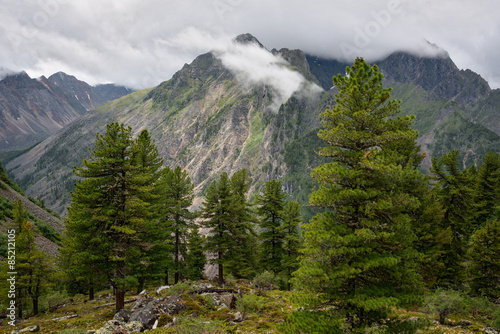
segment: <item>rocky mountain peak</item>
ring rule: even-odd
[[[234,42],[246,45],[247,44],[255,44],[259,46],[260,47],[265,49],[264,45],[260,43],[260,41],[255,37],[249,33],[244,33],[246,34],[241,34],[237,36],[237,37],[233,39]]]

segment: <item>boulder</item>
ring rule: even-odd
[[[227,308],[234,309],[236,301],[237,301],[236,297],[231,293],[224,293],[218,295],[218,299],[220,300],[221,304],[225,305]]]
[[[156,305],[156,301],[154,300],[149,302],[146,306],[133,312],[130,316],[129,321],[132,322],[138,322],[142,324],[145,329],[151,329],[158,318],[160,314],[158,309]]]
[[[114,315],[113,320],[115,320],[126,323],[127,321],[128,323],[131,313],[129,310],[125,309],[121,309]]]
[[[130,312],[132,313],[144,307],[149,303],[154,300],[154,297],[153,297],[149,295],[144,295],[140,297],[139,297],[130,308]]]
[[[462,327],[462,328],[466,328],[472,325],[472,322],[467,320],[461,320],[455,325]]]
[[[486,334],[498,334],[498,330],[497,332],[494,328],[488,326],[483,329],[483,330],[485,333]]]
[[[33,333],[41,331],[38,325],[32,325],[34,326],[30,326],[17,331],[18,330],[12,331],[12,334],[29,333]]]

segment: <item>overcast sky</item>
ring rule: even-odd
[[[186,63],[190,63],[196,56],[215,48],[225,48],[233,37],[242,33],[251,33],[267,48],[299,48],[309,53],[326,57],[352,61],[357,55],[373,61],[394,51],[405,50],[424,55],[434,55],[439,48],[431,47],[431,43],[446,51],[459,68],[473,70],[487,80],[492,88],[500,88],[500,1],[492,0],[308,0],[249,0],[49,0],[0,0],[0,69],[25,70],[31,77],[48,76],[61,70],[91,84],[113,82],[138,89],[153,86],[168,79]]]

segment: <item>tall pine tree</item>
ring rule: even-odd
[[[321,114],[324,128],[317,134],[329,145],[320,151],[320,155],[331,158],[332,162],[321,165],[312,172],[321,187],[310,196],[310,204],[326,209],[305,226],[303,256],[296,277],[300,286],[319,294],[325,304],[332,303],[345,315],[348,324],[354,327],[363,327],[386,316],[388,309],[416,296],[420,279],[416,273],[416,254],[411,247],[415,237],[411,227],[410,209],[420,206],[419,200],[407,192],[407,187],[421,177],[417,167],[422,157],[416,144],[417,132],[409,128],[415,118],[411,116],[398,116],[401,102],[390,99],[390,88],[382,88],[382,75],[376,65],[372,67],[359,57],[351,67],[346,68],[347,75],[334,77],[333,82],[338,91],[335,106]]]
[[[264,188],[256,198],[257,208],[257,212],[260,217],[259,224],[261,231],[259,235],[262,247],[261,262],[263,269],[271,271],[276,274],[281,271],[281,263],[283,255],[283,250],[282,246],[284,237],[281,226],[282,222],[282,218],[281,214],[284,209],[286,194],[283,192],[281,182],[277,180],[271,180],[266,183]]]
[[[291,201],[286,203],[282,213],[282,219],[283,223],[281,227],[281,233],[283,236],[283,247],[284,253],[281,262],[283,272],[284,271],[286,277],[288,292],[291,288],[291,273],[298,269],[299,260],[298,259],[301,242],[299,232],[299,227],[302,221],[301,214],[301,208],[299,203],[295,201]]]
[[[132,129],[121,124],[112,123],[107,125],[105,135],[96,134],[96,148],[91,151],[91,158],[83,160],[83,166],[74,169],[75,174],[81,178],[72,194],[72,202],[68,211],[69,219],[67,226],[68,247],[73,247],[80,258],[91,258],[93,263],[103,264],[106,275],[116,290],[116,310],[124,307],[125,288],[137,281],[130,269],[135,261],[135,255],[142,253],[141,249],[148,246],[146,240],[141,240],[146,224],[153,186],[147,179],[151,177],[151,171],[143,164],[139,163],[138,153],[140,144],[145,142],[144,134],[137,142],[132,139]],[[87,242],[90,247],[85,249],[81,246]],[[90,235],[94,236],[88,240],[82,240]],[[81,265],[87,265],[87,260]]]

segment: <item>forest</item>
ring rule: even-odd
[[[400,116],[400,101],[391,99],[391,89],[383,86],[383,76],[376,65],[371,66],[359,57],[345,74],[332,78],[337,91],[335,104],[321,114],[323,127],[318,134],[325,147],[317,147],[317,153],[328,161],[311,170],[311,177],[318,183],[305,206],[314,209],[315,216],[305,221],[300,203],[289,199],[280,180],[268,180],[257,194],[249,194],[250,175],[246,169],[222,173],[201,192],[202,202],[194,206],[195,191],[187,170],[178,166],[166,167],[147,129],[134,138],[132,128],[116,122],[107,124],[105,134],[97,134],[91,156],[73,171],[80,178],[71,197],[65,231],[60,240],[60,255],[56,260],[35,247],[33,223],[20,200],[12,206],[16,245],[16,282],[17,318],[24,319],[39,314],[39,302],[51,294],[84,295],[91,302],[100,291],[113,290],[115,312],[125,308],[126,296],[162,285],[177,285],[208,280],[207,273],[211,273],[211,284],[224,289],[232,282],[269,282],[273,289],[292,295],[295,308],[272,330],[287,333],[413,333],[429,325],[394,320],[394,309],[421,309],[436,316],[440,325],[449,324],[449,315],[460,312],[476,317],[492,328],[500,329],[500,155],[492,152],[485,155],[480,164],[464,168],[455,149],[432,160],[432,165],[426,173],[420,166],[426,155],[417,143],[418,132],[411,128],[415,116]],[[0,280],[1,311],[7,310],[9,261],[3,261]]]

